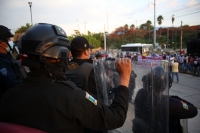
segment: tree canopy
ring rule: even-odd
[[[23,33],[27,31],[27,30],[32,26],[28,23],[27,22],[25,26],[22,26],[15,31],[15,33]]]
[[[163,24],[162,23],[163,18],[164,19],[162,15],[159,15],[157,19],[159,25]]]
[[[129,43],[144,43],[153,44],[153,33],[152,31],[154,27],[153,26],[150,20],[149,20],[145,23],[141,24],[139,28],[135,28],[135,24],[127,25],[129,24],[124,24],[124,26],[120,26],[110,33],[106,33],[106,43],[107,48],[121,48],[121,45]],[[180,41],[181,27],[167,27],[169,28],[163,28],[161,32],[161,28],[160,30],[160,36],[157,37],[157,41],[161,46],[163,49],[165,44],[170,44],[170,47],[174,48],[178,48],[180,45]],[[104,34],[103,32],[95,33],[88,31],[87,35],[80,33],[80,31],[76,30],[74,30],[74,34],[68,36],[68,40],[72,41],[72,39],[78,36],[83,36],[88,39],[89,43],[95,47],[96,48],[100,47],[104,48]],[[182,33],[183,31],[182,38],[182,47],[186,47],[187,42],[192,39],[196,39],[197,37],[197,33],[200,29],[200,25],[194,26],[190,26],[186,24],[182,27]],[[31,26],[28,22],[25,26],[22,26],[18,28],[15,32],[15,36],[14,40],[19,40],[20,35],[28,30]],[[162,16],[160,19],[156,19],[163,21]],[[158,35],[158,31],[156,31],[157,36]],[[162,32],[162,37],[161,35]]]

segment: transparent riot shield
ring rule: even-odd
[[[114,96],[114,94],[110,94],[110,93],[112,89],[113,88],[118,86],[119,76],[115,69],[115,61],[111,60],[94,60],[93,62],[95,75],[96,85],[98,96],[98,101],[107,105],[110,105],[112,103],[112,99]]]
[[[169,104],[168,106],[169,100],[169,82],[168,63],[164,63],[164,65],[161,65],[160,62],[137,62],[132,64],[132,71],[129,86],[129,106],[126,120],[123,126],[117,129],[107,132],[112,133],[168,133],[168,116]],[[94,60],[94,68],[98,97],[98,101],[105,104],[109,106],[112,102],[113,94],[108,93],[113,89],[111,88],[118,86],[119,80],[119,76],[115,69],[115,61],[109,60],[101,61],[103,60]]]

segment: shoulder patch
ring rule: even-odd
[[[75,62],[71,62],[67,67],[68,70],[73,70],[79,67],[79,65]]]
[[[86,99],[87,99],[93,103],[93,104],[97,105],[97,100],[90,95],[86,92],[86,97],[85,95]]]
[[[186,103],[182,101],[181,100],[183,108],[187,110],[189,110],[189,108],[187,104],[188,103]]]
[[[5,68],[1,68],[0,71],[1,74],[5,76],[7,76],[7,69]]]

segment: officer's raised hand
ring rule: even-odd
[[[116,61],[116,69],[119,74],[120,78],[120,82],[119,85],[123,85],[127,87],[128,88],[130,78],[131,70],[131,59],[127,58],[118,58]]]

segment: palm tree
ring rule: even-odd
[[[159,25],[163,24],[162,23],[163,18],[164,19],[162,15],[159,15],[157,19]],[[161,35],[161,26],[160,28],[160,37]]]
[[[172,17],[172,43],[173,41],[173,25],[175,19],[173,14]]]
[[[133,24],[129,27],[131,28],[135,28],[135,25]]]
[[[127,28],[128,28],[128,24],[125,24],[124,27]]]
[[[140,29],[147,30],[147,27],[145,22],[144,24],[142,24],[140,25]]]
[[[149,40],[150,38],[150,28],[152,23],[149,19],[146,23],[146,25],[149,30]]]
[[[172,25],[174,21],[175,20],[174,15],[172,15]]]

